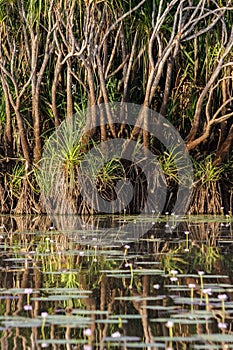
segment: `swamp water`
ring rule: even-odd
[[[76,231],[56,230],[48,217],[17,217],[0,216],[0,349],[4,350],[69,349],[92,350],[102,349],[233,349],[233,219],[229,216],[191,216],[183,217],[172,232],[166,229],[168,217],[162,217],[154,223],[152,217],[143,218],[143,221],[152,222],[152,227],[148,232],[132,242],[128,241],[120,245],[99,240],[98,232],[100,228],[117,227],[137,221],[136,217],[123,216],[82,218],[81,229]]]

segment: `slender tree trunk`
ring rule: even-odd
[[[218,149],[216,153],[215,159],[213,163],[213,166],[220,165],[220,164],[225,162],[230,155],[230,151],[232,151],[233,147],[233,123],[230,128],[227,136],[224,142],[222,142]]]
[[[73,104],[72,87],[72,82],[71,65],[70,60],[67,60],[67,92],[66,90],[67,96],[67,117],[70,118],[72,117],[73,113]]]
[[[52,84],[51,94],[52,96],[52,109],[54,120],[55,127],[58,127],[59,125],[59,119],[57,105],[57,89],[59,81],[59,77],[61,72],[62,66],[61,62],[62,60],[62,53],[60,52],[58,56],[54,70],[54,76]]]
[[[7,87],[4,81],[2,74],[1,73],[1,78],[2,86],[4,94],[5,100],[5,104],[6,120],[4,137],[4,141],[5,155],[10,158],[13,157],[13,138],[12,131],[11,108],[8,94],[7,89]]]
[[[30,150],[25,130],[27,129],[24,127],[24,123],[21,115],[19,111],[19,101],[17,101],[16,105],[13,106],[15,112],[19,134],[20,137],[23,154],[24,157],[26,161],[26,169],[28,168],[29,164],[31,164]]]

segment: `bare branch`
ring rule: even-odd
[[[115,21],[115,22],[104,35],[104,36],[98,48],[100,50],[102,47],[104,42],[112,30],[115,29],[115,28],[119,22],[122,22],[125,18],[129,16],[139,8],[147,1],[145,0],[141,0],[143,1],[140,1],[138,5],[137,5],[133,8],[129,10],[129,11],[125,13]]]
[[[108,64],[105,71],[105,79],[108,75],[108,73],[111,67],[114,57],[116,53],[118,41],[120,33],[122,27],[122,23],[121,23],[117,32],[114,42],[113,48],[109,59]]]
[[[196,107],[193,123],[190,133],[188,137],[188,143],[194,140],[194,139],[196,135],[199,124],[201,113],[202,108],[204,99],[212,85],[215,81],[219,74],[222,69],[224,62],[224,60],[231,50],[233,46],[233,26],[232,28],[229,40],[224,52],[219,60],[219,61],[216,68],[214,69],[212,74],[210,78],[202,92],[199,97],[197,102]]]

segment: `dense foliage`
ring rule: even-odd
[[[89,106],[113,101],[139,103],[159,112],[173,124],[185,140],[195,166],[195,182],[190,212],[219,212],[224,205],[226,211],[231,211],[233,194],[232,183],[233,161],[232,157],[233,135],[233,60],[233,8],[230,1],[196,0],[147,1],[91,0],[35,0],[0,0],[0,86],[1,94],[0,117],[0,211],[30,212],[43,210],[39,200],[39,192],[35,177],[35,172],[40,163],[44,142],[65,118],[70,118],[75,112],[82,111]],[[109,124],[87,136],[85,148],[97,141],[115,137],[121,131],[120,127],[112,125],[109,118]],[[172,166],[160,146],[157,153],[162,154],[161,162],[170,186],[176,187]],[[147,148],[156,149],[156,141],[146,132],[140,132],[136,135]],[[101,177],[105,192],[109,192],[108,199],[112,199],[111,184],[115,183],[110,169],[105,184],[105,177]]]

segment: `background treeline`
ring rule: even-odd
[[[43,210],[39,200],[40,195],[35,175],[42,155],[44,142],[65,118],[70,118],[74,113],[96,104],[118,101],[142,104],[159,112],[171,121],[185,140],[189,151],[193,158],[195,173],[195,185],[190,212],[220,213],[222,206],[226,212],[232,211],[233,189],[233,160],[232,155],[233,135],[233,8],[231,1],[195,0],[148,1],[92,0],[0,0],[0,170],[0,211],[5,212],[39,212]],[[160,161],[171,188],[177,185],[172,159],[166,152],[161,152]],[[105,140],[116,136],[120,130],[110,124],[89,136],[97,140]],[[145,146],[154,150],[156,143],[146,131],[137,135]],[[107,168],[101,182],[107,181],[106,190],[115,178],[111,179],[112,170]]]

